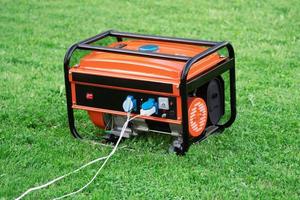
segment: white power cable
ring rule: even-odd
[[[14,200],[19,200],[31,192],[34,191],[44,188],[68,176],[81,170],[88,166],[101,160],[102,160],[106,159],[102,165],[98,170],[92,179],[84,186],[78,190],[74,192],[70,193],[54,199],[55,200],[61,199],[72,195],[77,193],[81,191],[90,185],[94,180],[107,162],[110,157],[114,154],[117,149],[118,146],[130,121],[139,116],[139,115],[133,116],[135,117],[130,118],[130,112],[128,112],[127,115],[127,119],[123,126],[118,140],[115,146],[111,152],[108,156],[101,157],[94,160],[88,163],[73,171],[54,179],[42,185],[35,187],[29,189],[22,194]]]
[[[69,196],[76,194],[80,192],[90,185],[95,179],[98,175],[109,159],[115,152],[116,151],[119,144],[124,134],[129,122],[135,118],[139,116],[140,115],[138,115],[134,117],[130,118],[130,112],[128,112],[127,117],[127,119],[123,126],[118,140],[115,146],[111,152],[107,157],[106,159],[96,173],[92,179],[85,185],[81,188],[75,191],[59,197],[53,199],[53,200],[57,200],[62,199]]]
[[[92,164],[101,160],[103,160],[107,158],[107,156],[103,157],[101,157],[90,162],[73,171],[61,176],[50,181],[42,185],[35,187],[29,189],[21,195],[14,200],[19,200],[21,199],[28,194],[33,191],[41,189],[46,187],[66,177],[81,170],[82,169]]]

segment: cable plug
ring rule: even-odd
[[[155,112],[156,114],[156,108],[154,105],[151,109],[143,110],[145,109],[140,109],[140,115],[146,116],[150,116],[154,114]]]

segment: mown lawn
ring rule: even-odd
[[[75,42],[108,29],[142,33],[222,41],[230,40],[236,49],[238,115],[235,124],[221,135],[211,137],[202,143],[192,146],[187,155],[182,157],[165,153],[171,138],[155,135],[129,140],[122,144],[123,148],[115,154],[101,174],[90,187],[71,199],[299,199],[300,193],[300,76],[299,41],[300,25],[299,2],[295,0],[283,1],[215,1],[210,3],[197,1],[102,1],[0,1],[0,7],[0,175],[0,199],[13,199],[30,187],[40,184],[74,169],[91,160],[109,153],[111,148],[98,145],[87,140],[83,141],[76,140],[71,137],[67,125],[63,73],[62,67],[64,54],[68,46]],[[96,164],[48,188],[28,195],[26,199],[50,199],[75,190],[84,185],[95,173],[100,164]],[[82,129],[91,130],[90,125],[82,120]]]

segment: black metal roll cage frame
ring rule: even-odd
[[[189,39],[170,37],[164,37],[151,35],[137,34],[125,32],[120,32],[112,30],[108,30],[97,35],[74,44],[66,52],[64,60],[64,73],[66,92],[67,106],[69,127],[73,136],[77,138],[82,138],[75,127],[74,111],[72,107],[72,101],[71,86],[69,79],[70,60],[74,51],[78,49],[81,50],[88,50],[114,53],[119,54],[124,54],[138,56],[180,61],[184,61],[185,65],[182,71],[179,89],[180,90],[182,113],[182,147],[179,153],[184,154],[193,142],[198,142],[206,138],[210,133],[202,134],[198,137],[191,139],[190,140],[188,124],[188,94],[192,91],[201,86],[209,80],[229,70],[230,88],[230,110],[231,114],[229,120],[223,124],[216,125],[216,127],[213,132],[219,130],[221,131],[230,126],[235,121],[236,115],[236,98],[235,75],[235,61],[234,50],[232,46],[229,42],[217,42],[201,40]],[[174,55],[148,52],[143,52],[118,48],[113,48],[101,46],[93,46],[89,44],[108,37],[115,37],[117,41],[121,41],[125,38],[130,39],[138,39],[170,42],[203,46],[209,47],[204,51],[192,57]],[[228,52],[228,58],[220,64],[208,71],[190,80],[186,80],[191,66],[200,60],[224,48],[226,48]]]

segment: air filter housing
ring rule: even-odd
[[[224,82],[223,78],[220,76],[211,80],[206,84],[198,89],[197,92],[197,96],[198,96],[202,97],[205,101],[207,103],[209,120],[208,121],[209,124],[216,125],[224,114],[225,110],[225,105],[224,86]]]

